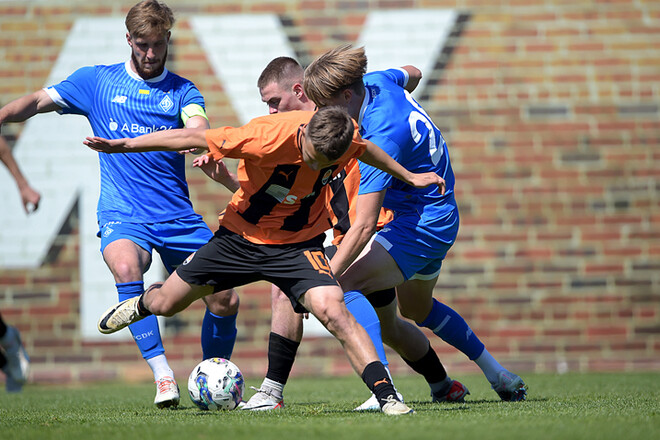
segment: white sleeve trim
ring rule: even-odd
[[[69,106],[64,100],[54,87],[48,87],[43,89],[49,96],[53,101],[56,104],[61,108],[69,108]],[[62,111],[58,111],[59,114]]]
[[[406,85],[407,86],[409,79],[409,75],[408,71],[402,68],[397,68],[397,70],[399,70],[403,72],[405,77],[405,80],[403,85],[404,89]]]

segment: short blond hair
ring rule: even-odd
[[[154,0],[144,0],[132,7],[127,14],[125,21],[126,28],[131,36],[137,38],[142,38],[154,35],[165,36],[170,31],[174,24],[175,20],[172,10],[164,3]]]
[[[318,107],[326,106],[332,98],[336,97],[341,91],[349,88],[362,97],[364,92],[363,77],[367,70],[367,58],[363,47],[354,48],[350,45],[343,45],[327,52],[320,56],[306,68],[304,74],[303,87],[306,94]]]

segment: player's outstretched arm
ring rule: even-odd
[[[83,144],[96,151],[107,153],[122,153],[137,152],[160,151],[177,151],[197,148],[204,150],[208,150],[205,134],[206,129],[194,129],[186,128],[184,129],[175,129],[159,131],[132,138],[112,139],[107,139],[95,136],[87,137]]]
[[[372,142],[364,140],[367,146],[366,150],[358,159],[369,165],[373,166],[382,170],[402,181],[412,186],[419,188],[424,188],[433,185],[437,185],[440,192],[444,195],[446,188],[445,180],[434,172],[418,173],[413,173],[407,170],[393,159],[379,147]]]
[[[21,171],[12,154],[11,150],[4,137],[0,136],[0,161],[4,163],[14,179],[18,188],[25,211],[28,214],[38,209],[41,196],[37,191],[30,186],[27,180]]]

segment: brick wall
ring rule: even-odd
[[[318,1],[197,1],[194,6],[185,1],[169,0],[178,15],[169,68],[193,80],[206,97],[212,126],[240,123],[222,84],[215,76],[187,18],[195,14],[277,13],[294,51],[304,64],[335,45],[356,40],[370,10],[456,8],[460,13],[459,23],[436,58],[434,70],[424,72],[428,81],[419,99],[447,138],[457,180],[456,190],[462,217],[460,236],[446,261],[436,288],[436,296],[460,312],[500,362],[518,371],[660,370],[660,122],[660,3],[650,0],[587,1],[546,0],[504,1],[461,0],[324,2]],[[84,340],[80,333],[79,216],[75,205],[39,268],[29,270],[0,268],[0,309],[5,320],[20,328],[33,361],[33,381],[40,384],[108,379],[144,380],[150,376],[132,342]],[[43,87],[76,18],[83,16],[124,16],[133,1],[120,1],[107,5],[100,2],[51,0],[30,2],[0,1],[0,100],[2,104]],[[240,288],[239,340],[233,359],[254,379],[265,374],[265,351],[270,319],[269,298],[266,283]],[[186,375],[200,356],[199,331],[203,307],[196,305],[166,322],[165,341],[168,356],[180,378]],[[350,369],[338,344],[327,337],[304,342],[293,374],[346,374]],[[200,174],[188,173],[195,207],[214,228],[217,211],[228,199]],[[431,335],[432,343],[453,376],[476,368],[461,354]],[[22,124],[9,124],[2,129],[12,144],[21,136]],[[393,370],[404,374],[410,370],[391,354]]]

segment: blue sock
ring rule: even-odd
[[[373,307],[364,295],[360,292],[356,290],[345,292],[344,299],[349,312],[353,315],[358,323],[363,326],[371,339],[376,349],[379,358],[382,364],[387,366],[388,362],[382,341],[380,323],[377,315]]]
[[[149,359],[164,354],[164,350],[158,324],[157,316],[151,315],[133,324],[129,325],[129,329],[144,359]],[[116,283],[119,300],[123,301],[130,298],[141,295],[144,291],[144,283],[140,281],[125,283]]]
[[[201,342],[203,354],[203,359],[218,357],[230,359],[233,351],[237,333],[236,322],[237,314],[225,317],[215,315],[207,309],[202,323]]]
[[[474,360],[480,356],[484,349],[484,345],[474,333],[462,317],[456,311],[434,299],[432,310],[423,322],[416,324],[419,326],[431,329],[436,335],[468,356],[469,360]]]

